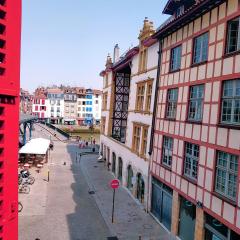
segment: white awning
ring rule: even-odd
[[[42,138],[35,138],[37,139],[32,139],[28,142],[20,149],[19,153],[22,154],[38,154],[45,155],[49,147],[50,141],[50,140]]]
[[[64,119],[65,122],[71,122],[75,121],[75,119]]]

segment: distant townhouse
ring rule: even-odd
[[[113,63],[110,56],[107,57],[106,66],[105,70],[100,74],[103,78],[102,110],[101,127],[101,136],[100,138],[102,158],[106,161],[112,172],[131,193],[147,210],[149,190],[148,187],[149,168],[150,158],[148,151],[150,142],[153,111],[158,59],[158,42],[150,37],[155,33],[152,22],[145,18],[143,28],[140,33],[139,38],[139,46],[132,48],[119,58],[119,48],[117,44],[114,49]]]
[[[64,90],[64,124],[76,125],[77,113],[77,96],[76,92],[72,89],[70,88],[68,88]]]
[[[48,100],[47,100],[45,95],[43,94],[39,95],[34,95],[33,99],[32,110],[33,115],[37,116],[38,118],[43,120],[47,118],[48,118],[47,110]]]
[[[93,100],[92,98],[93,104],[93,123],[97,125],[99,125],[101,120],[101,114],[102,100],[102,96],[101,98],[102,91],[93,89]]]
[[[50,123],[57,124],[61,124],[63,123],[64,115],[64,94],[63,90],[56,88],[52,89],[47,89],[47,100],[48,98],[47,105],[47,112],[48,120]]]
[[[100,122],[101,116],[101,102],[102,104],[101,95],[101,91],[92,89],[78,88],[76,89],[77,93],[77,120],[79,125],[86,125],[97,124]]]
[[[27,114],[32,114],[32,106],[33,96],[27,91],[23,89],[20,89],[20,103],[19,108],[20,106],[20,112]]]
[[[158,95],[156,107],[154,139],[154,145],[151,168],[151,212],[159,222],[180,239],[209,240],[240,240],[240,114],[240,4],[239,0],[217,1],[206,0],[198,1],[179,1],[169,0],[163,12],[172,16],[157,31],[152,38],[158,38],[160,45],[159,57],[160,67],[158,71],[160,82],[158,86]]]

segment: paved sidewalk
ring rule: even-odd
[[[106,224],[99,211],[95,201],[88,193],[88,186],[82,171],[79,166],[72,165],[73,160],[73,156],[69,151],[68,144],[55,140],[54,149],[51,153],[49,164],[50,174],[50,182],[44,181],[45,177],[44,170],[36,176],[36,181],[32,187],[30,194],[25,195],[21,195],[23,203],[23,211],[19,216],[19,240],[34,240],[38,238],[42,240],[106,240],[111,234]],[[34,137],[47,137],[48,133],[36,126],[34,133]]]
[[[131,196],[125,188],[121,187],[116,191],[115,214],[115,221],[113,225],[111,222],[112,204],[112,200],[113,194],[112,189],[108,186],[112,178],[113,180],[113,175],[109,172],[108,172],[104,166],[104,163],[99,163],[97,160],[97,156],[91,155],[86,156],[82,156],[80,161],[80,165],[82,169],[86,179],[89,186],[89,189],[95,191],[95,195],[92,195],[96,201],[100,211],[107,224],[113,235],[117,236],[119,239],[126,240],[142,239],[151,240],[166,240],[175,239],[164,229],[148,214],[143,210],[139,203]]]

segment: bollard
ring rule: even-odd
[[[49,183],[50,180],[50,171],[48,170],[47,175],[47,179]]]

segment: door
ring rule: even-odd
[[[172,208],[172,190],[168,187],[162,183],[161,183],[158,181],[153,181],[152,188],[152,210],[151,210],[154,216],[170,231],[171,229]]]
[[[180,213],[179,232],[179,236],[181,239],[182,240],[193,240],[194,238],[195,225],[196,213],[196,209],[195,205],[183,198],[181,199],[180,208]]]
[[[172,209],[172,196],[167,193],[163,191],[162,194],[162,222],[165,227],[169,230],[171,230],[171,225]]]
[[[158,185],[152,184],[152,198],[151,211],[156,218],[161,222],[161,213],[160,215],[161,211],[161,191],[160,187],[156,186]]]

